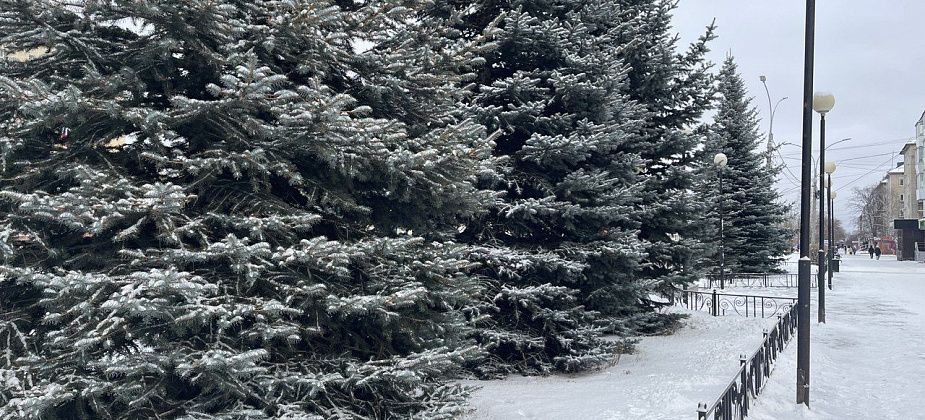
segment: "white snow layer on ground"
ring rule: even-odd
[[[826,292],[827,324],[817,324],[816,289],[812,290],[811,408],[795,405],[796,339],[792,341],[779,358],[767,386],[753,403],[749,420],[826,419],[925,419],[925,264],[898,262],[891,255],[872,261],[866,255],[842,256],[841,271],[834,276],[834,289]],[[686,327],[671,336],[641,338],[636,354],[626,355],[613,367],[578,376],[514,377],[501,381],[469,381],[465,384],[481,386],[470,401],[474,409],[468,419],[668,419],[695,420],[698,402],[714,402],[739,369],[739,354],[751,355],[761,342],[763,329],[768,328],[777,320],[747,319],[735,316],[715,317],[698,311],[685,321]],[[725,292],[795,297],[797,290],[784,288],[762,289],[736,288]],[[788,264],[787,268],[796,273],[796,264]]]
[[[582,375],[560,375],[545,377],[513,377],[500,381],[467,381],[467,385],[482,386],[474,394],[471,403],[475,410],[468,418],[475,419],[696,419],[698,403],[716,400],[739,369],[739,355],[753,353],[761,343],[763,331],[777,320],[734,317],[713,317],[704,312],[695,312],[685,321],[686,327],[672,335],[641,338],[635,354],[623,355],[615,366]]]

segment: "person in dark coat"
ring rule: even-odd
[[[875,258],[874,257],[875,250],[873,245],[871,243],[868,247],[868,252],[871,259]]]
[[[875,246],[874,251],[877,260],[879,260],[881,256],[881,250],[879,246]]]

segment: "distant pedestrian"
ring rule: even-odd
[[[871,260],[872,259],[874,258],[875,250],[873,245],[869,245],[868,248],[868,252]]]
[[[877,246],[874,248],[875,256],[876,254],[876,259],[879,260],[881,256],[881,250],[879,246]]]

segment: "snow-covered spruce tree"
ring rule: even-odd
[[[699,119],[711,105],[713,76],[710,71],[712,65],[705,58],[714,28],[710,25],[703,36],[683,53],[678,51],[678,39],[671,27],[671,14],[677,2],[673,0],[617,0],[621,16],[617,39],[622,47],[619,57],[628,67],[625,95],[641,107],[641,125],[633,132],[628,151],[638,153],[642,158],[643,166],[639,178],[643,185],[639,200],[643,211],[639,213],[640,237],[644,242],[646,255],[636,275],[644,279],[648,295],[653,297],[647,304],[654,308],[665,300],[654,297],[671,295],[676,289],[696,280],[700,274],[696,266],[705,251],[705,245],[699,239],[697,221],[704,216],[697,198],[693,196],[695,178],[691,171],[698,164],[697,145],[702,143],[702,136],[696,128],[700,125]],[[674,317],[647,310],[627,321],[626,328],[644,331],[656,331],[671,325]]]
[[[414,17],[414,2],[259,1],[213,0],[110,1],[0,0],[0,46],[17,53],[4,62],[0,85],[0,256],[0,374],[0,418],[178,418],[195,419],[453,417],[463,408],[463,390],[440,379],[479,351],[468,344],[464,313],[478,288],[465,248],[441,239],[462,220],[478,213],[492,194],[475,190],[472,182],[493,149],[481,126],[451,117],[460,81],[449,75],[464,51],[431,46],[433,30]]]
[[[719,217],[718,208],[721,201],[723,209],[726,267],[729,272],[763,273],[778,271],[781,259],[789,250],[789,232],[784,226],[787,210],[773,184],[777,169],[767,167],[765,153],[758,150],[760,141],[757,116],[733,57],[728,57],[724,64],[718,78],[716,112],[705,149],[702,176],[705,183],[702,196],[709,203],[710,213],[706,220],[718,224]],[[719,190],[718,171],[713,164],[713,156],[720,151],[728,156],[728,165],[723,171],[723,189]],[[711,236],[711,269],[717,270],[719,242],[715,227]]]
[[[443,1],[433,7],[433,14],[445,19],[461,38],[483,36],[489,40],[482,47],[483,62],[471,69],[476,75],[476,91],[469,111],[491,131],[500,130],[494,155],[503,161],[504,172],[498,179],[482,179],[482,187],[505,194],[490,213],[468,225],[461,236],[467,242],[484,244],[482,251],[474,254],[490,284],[477,341],[493,354],[497,364],[478,366],[483,373],[506,370],[509,363],[521,372],[576,371],[597,365],[613,357],[614,346],[600,339],[600,334],[639,312],[648,290],[635,276],[642,253],[637,231],[639,189],[635,172],[639,155],[627,151],[628,131],[638,130],[635,105],[623,96],[626,69],[619,57],[620,46],[613,38],[620,12],[610,1],[485,1]]]
[[[709,142],[710,132],[710,123],[705,123],[696,129],[703,142],[697,154],[698,161],[694,164],[691,176],[695,177],[692,189],[697,199],[691,200],[690,205],[698,214],[697,218],[689,223],[687,235],[699,241],[698,251],[692,261],[693,266],[701,274],[718,274],[719,264],[719,210],[717,194],[719,190],[717,168],[714,162],[715,155],[721,151]],[[731,242],[725,241],[726,246],[735,246]],[[729,227],[728,222],[724,228]]]

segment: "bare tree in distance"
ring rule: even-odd
[[[833,223],[834,227],[834,236],[833,234],[834,242],[837,244],[846,240],[849,236],[847,231],[844,226],[843,222],[839,219],[836,218]]]
[[[858,240],[862,241],[874,238],[879,237],[885,233],[888,226],[887,203],[886,193],[880,182],[863,187],[857,187],[853,189],[853,195],[849,203],[850,207],[855,211],[859,219],[857,231]]]

